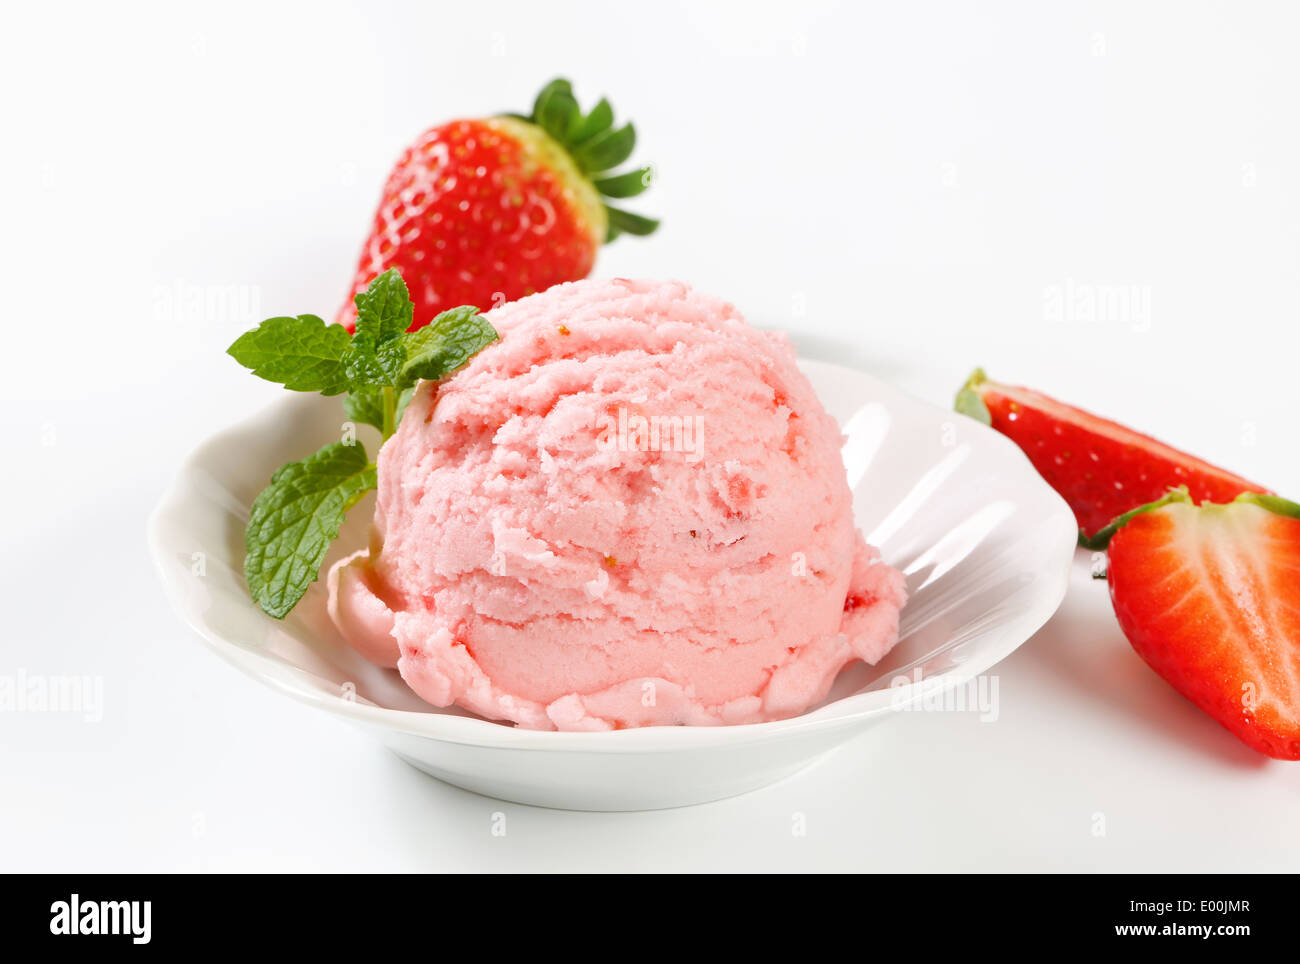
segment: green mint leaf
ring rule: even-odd
[[[342,402],[347,420],[371,425],[382,430],[382,388],[363,387],[351,390]]]
[[[375,278],[364,292],[357,294],[354,299],[358,314],[356,329],[358,334],[373,334],[380,342],[399,337],[411,326],[413,318],[413,305],[406,285],[397,269],[389,269]]]
[[[437,380],[445,377],[466,364],[473,355],[498,338],[497,332],[474,306],[461,306],[441,313],[428,325],[406,336],[406,358],[397,384],[402,387],[413,384],[417,379]]]
[[[346,417],[351,421],[371,425],[383,432],[383,388],[362,387],[354,390],[345,397],[343,404]],[[402,415],[414,392],[413,384],[397,396],[395,422],[399,423]]]
[[[282,466],[254,502],[245,534],[246,555],[244,569],[248,586],[255,601],[268,615],[282,619],[297,603],[317,577],[326,552],[338,533],[347,511],[370,489],[376,487],[376,470],[360,443],[333,442],[305,459]]]
[[[374,279],[366,291],[355,296],[357,320],[350,350],[344,358],[345,371],[352,386],[391,386],[395,384],[406,356],[402,336],[413,322],[413,307],[406,284],[395,269],[390,269]]]
[[[351,339],[346,329],[339,325],[327,325],[317,316],[306,314],[295,317],[276,317],[268,319],[239,337],[227,350],[231,357],[260,377],[278,383],[291,390],[336,395],[346,390],[349,381],[342,358],[349,352]]]

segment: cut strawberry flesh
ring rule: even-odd
[[[1184,500],[1135,516],[1120,529],[1109,545],[1110,594],[1122,629],[1139,655],[1172,686],[1254,749],[1278,759],[1300,759],[1300,521],[1248,503],[1196,507]]]
[[[1041,475],[1068,502],[1083,533],[1090,536],[1124,512],[1159,498],[1171,487],[1186,485],[1194,501],[1227,502],[1244,491],[1265,492],[1270,490],[1147,436],[1032,390],[973,378],[968,388],[977,394],[988,410],[992,427],[1011,438],[1023,449]]]

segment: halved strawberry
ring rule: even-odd
[[[1300,760],[1300,505],[1272,495],[1244,494],[1229,504],[1194,504],[1185,487],[1116,520],[1102,535],[1109,538],[1108,577],[1113,605],[1121,627],[1136,652],[1172,686],[1252,748],[1277,759]]]
[[[1171,487],[1186,485],[1195,501],[1229,501],[1242,492],[1269,492],[1259,485],[1124,426],[1063,403],[1031,389],[989,381],[981,369],[976,369],[956,397],[956,410],[980,420],[1012,439],[1026,454],[1044,479],[1070,504],[1079,526],[1081,543],[1091,546],[1091,537],[1114,518],[1131,509],[1160,498]]]

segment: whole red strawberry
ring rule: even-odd
[[[1093,536],[1116,516],[1161,497],[1169,488],[1186,485],[1195,500],[1226,502],[1245,491],[1268,492],[1250,481],[1115,422],[1104,419],[1033,390],[992,381],[978,368],[957,395],[956,410],[977,418],[1010,438],[1023,450],[1043,478],[1067,501],[1075,514],[1083,545],[1093,546]]]
[[[1277,759],[1300,760],[1300,559],[1300,506],[1272,495],[1246,494],[1227,504],[1194,504],[1184,488],[1127,514],[1102,532],[1109,537],[1107,580],[1120,626],[1138,655],[1179,692],[1253,748]]]
[[[353,297],[387,269],[396,268],[407,284],[415,306],[412,329],[423,326],[444,309],[469,304],[486,311],[498,304],[589,275],[599,246],[623,233],[646,236],[659,222],[605,205],[604,198],[625,198],[640,194],[652,180],[650,168],[610,173],[631,155],[636,137],[631,123],[615,128],[612,107],[603,99],[588,113],[583,115],[567,81],[557,79],[542,89],[531,116],[507,115],[485,119],[456,121],[426,130],[400,157],[388,179],[348,297],[336,320],[351,330],[356,322]]]

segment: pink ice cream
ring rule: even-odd
[[[562,285],[494,310],[487,316],[502,337],[444,384],[422,383],[378,460],[378,499],[370,547],[335,566],[329,575],[330,613],[342,633],[367,659],[396,668],[416,693],[434,706],[458,705],[483,716],[537,729],[598,730],[661,724],[734,724],[780,719],[799,714],[824,697],[837,673],[853,659],[876,663],[896,641],[904,581],[855,530],[838,426],[823,410],[784,337],[749,327],[734,307],[677,283],[592,280]]]

